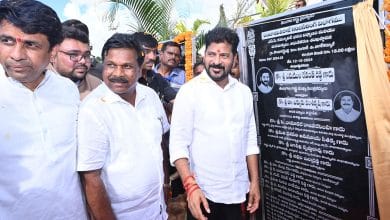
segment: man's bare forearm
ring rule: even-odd
[[[81,177],[84,190],[89,208],[94,220],[114,220],[116,219],[111,206],[110,201],[108,196],[103,182],[100,176],[100,170],[96,170],[94,171],[80,172]]]

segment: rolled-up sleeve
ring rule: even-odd
[[[97,112],[89,110],[89,108],[82,108],[86,106],[82,106],[80,109],[78,121],[78,139],[77,162],[77,171],[87,171],[101,169],[105,162],[109,148],[109,142],[108,144],[107,134],[104,130],[104,127],[97,116]]]

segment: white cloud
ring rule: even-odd
[[[91,44],[93,47],[92,53],[96,56],[100,56],[102,47],[104,43],[110,36],[116,32],[126,32],[126,25],[119,25],[117,29],[113,30],[110,27],[109,23],[104,18],[110,5],[101,0],[70,0],[66,5],[64,9],[64,16],[68,19],[78,19],[84,23],[89,27],[90,37]]]

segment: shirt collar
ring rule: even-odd
[[[215,85],[216,86],[220,87],[215,81],[211,79],[209,75],[207,74],[206,70],[203,70],[203,71],[200,75],[196,77],[197,81],[198,81],[202,83],[210,83]],[[229,74],[228,77],[228,84],[222,89],[224,90],[228,90],[233,87],[238,83],[238,80],[233,77]]]
[[[170,71],[169,76],[174,76],[172,75],[178,76],[180,72],[181,69],[177,67],[174,68]],[[158,64],[153,68],[155,69],[153,69],[155,73],[158,73],[158,69],[161,65],[162,64]]]
[[[116,102],[120,102],[128,104],[130,104],[122,98],[117,94],[112,91],[105,83],[102,83],[102,84],[104,91],[101,97],[100,98],[101,101],[105,103],[111,104]],[[137,92],[136,97],[135,106],[144,99],[146,95],[140,87],[142,86],[137,82],[136,89]]]

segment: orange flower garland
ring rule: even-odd
[[[385,36],[385,43],[384,54],[385,58],[384,59],[386,63],[390,64],[390,28],[390,24],[387,24],[384,30]],[[390,20],[390,0],[384,0],[383,6],[383,10],[385,11],[386,16],[385,20]],[[387,72],[388,78],[390,81],[390,72],[389,68]]]
[[[177,43],[183,43],[184,41],[184,45],[185,51],[184,49],[185,59],[185,64],[184,64],[186,76],[186,81],[190,80],[193,76],[192,63],[192,48],[193,50],[192,43],[192,39],[193,33],[190,31],[185,32],[181,33],[174,38],[173,41]]]

